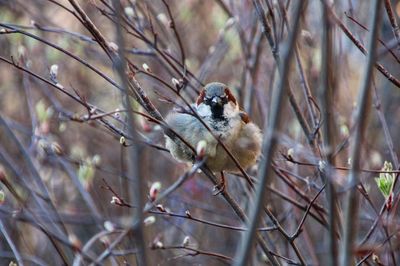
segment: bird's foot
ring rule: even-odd
[[[213,195],[216,196],[220,194],[225,191],[226,187],[225,183],[222,182],[214,186],[213,191]]]

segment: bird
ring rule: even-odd
[[[239,168],[219,142],[222,142],[244,169],[248,168],[255,164],[261,153],[262,139],[262,134],[260,128],[254,123],[250,121],[248,114],[240,109],[238,102],[227,85],[219,82],[211,82],[204,86],[196,100],[191,106],[193,110],[197,113],[198,117],[188,111],[171,111],[165,119],[166,123],[176,134],[180,136],[184,141],[178,138],[172,139],[166,135],[166,139],[165,146],[176,160],[182,162],[192,163],[196,160],[196,155],[193,150],[187,144],[195,148],[199,145],[200,142],[205,143],[204,148],[204,156],[206,156],[206,163],[210,170],[216,173],[221,173],[221,181],[216,187],[218,190],[217,194],[221,193],[226,187],[224,175],[224,171],[236,173],[240,172]]]

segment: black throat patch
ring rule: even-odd
[[[226,119],[223,114],[224,110],[224,106],[218,105],[213,105],[215,106],[210,106],[211,111],[212,115],[212,119],[217,120],[222,120]]]

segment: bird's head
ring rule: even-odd
[[[236,115],[239,113],[239,109],[238,104],[235,98],[229,89],[225,84],[217,82],[214,82],[207,84],[198,97],[196,103],[199,114],[204,117],[211,116],[212,119],[219,120],[223,120]]]

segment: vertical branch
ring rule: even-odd
[[[12,239],[8,233],[6,229],[2,220],[0,218],[0,230],[10,247],[19,265],[23,266],[24,264],[20,253],[17,248],[17,247]]]
[[[143,219],[143,213],[141,212],[144,202],[144,196],[142,192],[144,187],[143,179],[140,175],[141,173],[139,152],[144,147],[139,143],[138,143],[127,148],[128,160],[128,165],[129,189],[129,193],[131,197],[131,205],[140,207],[135,209],[131,224],[134,236],[136,240],[136,245],[138,250],[137,255],[137,259],[138,265],[147,265],[145,242],[142,223]],[[129,95],[129,85],[125,70],[126,63],[124,51],[125,45],[121,23],[122,21],[121,16],[122,6],[120,1],[116,1],[114,4],[117,17],[116,30],[117,34],[118,56],[114,58],[115,66],[122,84],[123,91],[122,94],[123,104],[127,110],[128,128],[129,135],[136,139],[140,138],[135,127],[135,122],[133,116],[132,108]]]
[[[345,221],[342,242],[342,248],[340,260],[340,265],[345,266],[353,263],[353,254],[354,242],[357,234],[358,214],[358,208],[359,202],[357,186],[359,179],[360,166],[361,162],[360,158],[361,154],[361,143],[364,136],[365,130],[367,123],[367,116],[366,114],[369,109],[371,100],[371,95],[370,90],[376,53],[375,49],[378,41],[378,32],[380,25],[381,16],[380,12],[381,8],[381,0],[374,0],[370,12],[370,17],[373,18],[371,22],[371,34],[369,40],[369,51],[358,98],[358,107],[356,113],[356,126],[353,145],[351,151],[351,169],[348,177],[349,181],[350,191],[349,190],[346,197],[345,214]]]
[[[322,118],[324,122],[322,126],[323,151],[322,155],[327,167],[320,170],[320,174],[327,187],[326,191],[326,195],[329,213],[329,236],[327,240],[328,244],[328,252],[329,256],[328,261],[328,265],[337,265],[337,255],[336,226],[338,222],[339,214],[339,210],[337,204],[336,190],[331,178],[332,171],[330,166],[335,164],[334,163],[333,151],[335,146],[334,136],[335,138],[335,130],[333,112],[333,82],[334,72],[333,47],[332,24],[329,17],[328,8],[326,5],[322,4],[323,35],[322,38],[322,66],[321,75],[320,98]]]
[[[277,143],[277,132],[279,132],[282,115],[282,111],[284,96],[287,89],[291,62],[293,52],[298,34],[300,18],[305,1],[297,1],[294,15],[292,31],[289,36],[288,41],[283,54],[283,61],[280,65],[281,70],[280,72],[281,76],[277,87],[275,88],[273,98],[271,102],[272,106],[271,111],[271,118],[267,124],[265,120],[265,127],[264,132],[266,132],[263,139],[262,151],[263,157],[260,163],[258,177],[259,182],[256,188],[256,196],[254,206],[250,209],[249,213],[248,231],[243,235],[241,243],[238,248],[235,258],[235,265],[246,265],[249,260],[256,230],[260,220],[262,208],[265,201],[265,187],[270,181],[273,171],[270,164],[275,147]],[[275,260],[270,262],[276,264]]]

